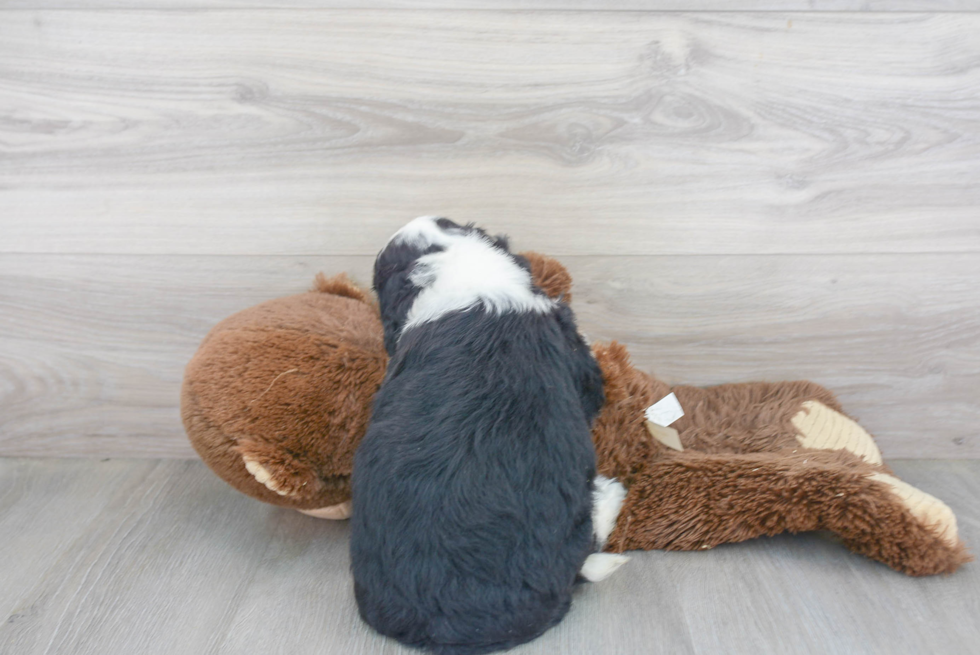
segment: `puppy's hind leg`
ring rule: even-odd
[[[581,577],[590,582],[597,582],[603,580],[608,577],[630,559],[624,555],[608,553],[593,553],[587,557],[579,573]]]
[[[593,484],[593,503],[592,512],[593,532],[597,550],[602,550],[615,525],[626,495],[626,489],[617,481],[600,475],[595,478]],[[597,552],[588,556],[579,574],[589,582],[597,582],[606,578],[626,562],[629,558],[623,555]]]
[[[593,532],[596,543],[596,549],[602,551],[609,536],[614,528],[626,496],[626,491],[622,484],[615,480],[598,474],[593,480],[593,497],[592,514]]]

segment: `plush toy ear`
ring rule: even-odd
[[[528,263],[534,284],[550,297],[554,299],[559,299],[567,303],[571,303],[571,295],[572,278],[568,271],[561,263],[554,259],[533,251],[520,253],[519,257],[523,258]]]
[[[391,243],[384,248],[376,259],[374,267],[373,286],[378,299],[384,334],[384,345],[389,356],[393,356],[400,335],[412,304],[420,289],[413,282],[410,276],[420,256],[441,249],[439,246],[430,246],[424,250],[409,243]]]
[[[315,278],[314,284],[311,291],[345,297],[364,302],[371,305],[375,304],[374,299],[364,290],[359,287],[349,279],[346,273],[342,273],[328,278],[320,271]]]
[[[509,237],[506,235],[499,234],[497,235],[486,235],[495,247],[503,250],[509,253],[510,249]]]

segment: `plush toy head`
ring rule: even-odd
[[[372,397],[382,381],[387,360],[377,310],[370,296],[341,275],[328,280],[318,275],[313,291],[264,303],[227,318],[212,329],[187,367],[182,392],[182,416],[189,439],[203,460],[222,478],[243,493],[272,504],[298,509],[326,518],[347,517],[353,454],[368,422]]]

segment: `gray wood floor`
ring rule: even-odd
[[[372,634],[356,617],[348,566],[346,523],[326,522],[258,503],[231,490],[197,461],[0,459],[0,620],[0,652],[20,655],[245,654],[338,654],[411,652]],[[849,552],[826,536],[810,534],[757,540],[698,553],[640,552],[612,579],[580,589],[569,616],[557,628],[514,653],[704,653],[800,653],[963,654],[980,652],[980,566],[969,564],[950,577],[911,579]],[[980,461],[901,461],[892,463],[900,477],[945,500],[957,513],[962,536],[970,544],[980,544]]]

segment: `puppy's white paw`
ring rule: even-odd
[[[630,559],[623,555],[607,553],[595,553],[588,556],[580,571],[580,575],[590,582],[597,582],[603,580],[608,577]]]
[[[597,544],[598,549],[602,549],[614,528],[627,493],[623,485],[616,480],[598,474],[593,481],[593,506],[592,511],[593,531]]]

